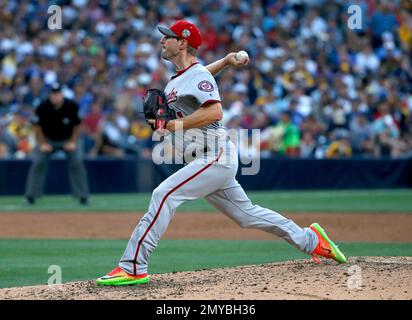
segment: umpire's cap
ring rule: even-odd
[[[62,86],[58,83],[56,82],[51,85],[51,91],[54,93],[63,91],[62,90]]]

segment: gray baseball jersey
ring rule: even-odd
[[[165,89],[165,94],[169,107],[175,110],[178,119],[189,115],[202,107],[215,102],[220,102],[220,97],[217,85],[215,79],[205,67],[198,63],[194,63],[187,69],[172,77],[171,81],[167,85]],[[177,157],[182,157],[185,162],[189,162],[196,158],[194,152],[202,155],[207,151],[207,157],[216,157],[221,148],[227,148],[227,137],[225,128],[219,122],[215,122],[200,128],[188,130],[182,134],[182,132],[174,133],[169,137],[170,141],[174,146],[174,150]]]
[[[218,123],[213,123],[197,130],[196,135],[204,135],[194,144],[201,150],[208,146],[207,156],[195,156],[181,169],[166,179],[153,191],[149,209],[134,230],[118,266],[132,275],[147,273],[149,256],[157,246],[159,240],[166,230],[178,207],[185,202],[203,197],[220,211],[236,222],[242,227],[257,228],[281,237],[302,251],[309,254],[313,252],[318,242],[316,235],[310,228],[301,228],[292,221],[273,211],[253,204],[235,178],[238,167],[237,153],[234,144],[226,139],[226,130]],[[175,75],[164,89],[169,105],[176,110],[178,117],[184,117],[211,103],[220,102],[220,98],[217,85],[213,77],[207,69],[198,63]],[[176,144],[182,148],[182,152],[187,156],[188,141],[180,136]],[[217,148],[213,146],[217,139],[219,143]]]

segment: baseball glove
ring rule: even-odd
[[[168,106],[164,92],[158,89],[149,89],[146,93],[143,102],[143,107],[146,121],[148,122],[153,130],[162,130],[166,128],[167,124],[170,120],[176,119],[175,111]],[[155,120],[154,124],[147,121],[151,119]]]

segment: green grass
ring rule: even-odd
[[[122,254],[127,242],[122,240],[13,240],[5,239],[0,241],[0,287],[9,287],[39,284],[45,284],[52,275],[47,272],[50,265],[57,265],[61,267],[63,282],[81,280],[94,279],[108,272],[114,267]],[[296,259],[309,258],[284,241],[233,241],[211,240],[163,240],[152,256],[150,262],[150,273],[159,273],[194,270],[275,262]],[[340,247],[347,256],[412,256],[412,244],[392,243],[340,243]]]
[[[412,212],[412,190],[361,190],[339,191],[278,191],[248,192],[249,196],[253,202],[261,206],[270,208],[280,212],[368,212]],[[0,212],[19,212],[23,211],[58,212],[78,211],[91,212],[141,212],[147,209],[151,194],[115,194],[95,195],[91,196],[91,203],[88,207],[80,206],[76,200],[69,196],[47,196],[38,200],[37,204],[33,206],[25,205],[23,197],[0,197]],[[215,211],[215,209],[204,200],[201,199],[182,205],[178,211]]]

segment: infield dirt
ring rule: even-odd
[[[262,299],[266,300],[281,299],[309,300],[314,299],[400,299],[407,300],[412,299],[412,257],[356,257],[350,258],[348,264],[337,265],[334,261],[325,261],[319,265],[306,260],[299,260],[280,263],[186,272],[153,275],[150,283],[146,285],[123,287],[98,287],[94,281],[74,282],[52,287],[40,286],[0,289],[0,299],[34,299],[81,300],[88,299],[92,300],[107,299],[117,300],[140,299],[146,300],[207,299],[246,299]],[[362,272],[357,282],[349,267],[356,268]]]
[[[125,213],[32,213],[0,213],[0,238],[56,238],[63,239],[67,238],[76,239],[128,239],[143,214]],[[412,214],[392,213],[388,214],[360,213],[335,213],[331,214],[323,213],[311,213],[309,214],[284,214],[288,218],[293,220],[300,226],[308,226],[313,222],[319,222],[333,239],[341,241],[394,242],[412,242]],[[163,238],[170,239],[180,239],[265,240],[278,239],[271,234],[252,229],[242,229],[233,221],[222,214],[216,213],[176,213]]]

